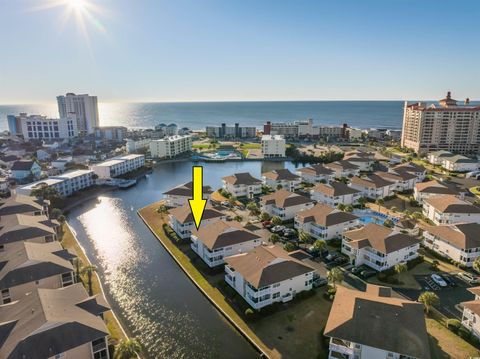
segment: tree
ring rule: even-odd
[[[55,188],[51,187],[50,187],[45,183],[41,183],[41,184],[37,186],[31,191],[30,196],[36,197],[39,198],[50,201],[50,204],[53,206],[59,203],[63,198]]]
[[[320,251],[324,249],[327,245],[325,241],[320,239],[318,239],[314,242],[313,246],[316,250]]]
[[[399,263],[394,266],[395,274],[396,272],[399,276],[402,272],[403,273],[408,271],[408,267],[406,263]]]
[[[260,216],[261,221],[266,221],[270,220],[271,216],[266,212],[262,212]]]
[[[288,252],[290,252],[294,250],[295,250],[295,248],[294,244],[293,244],[289,242],[288,242],[284,244],[283,249]]]
[[[425,291],[427,292],[424,292],[419,296],[418,301],[423,304],[424,304],[427,315],[428,314],[431,308],[439,303],[439,300],[438,296],[434,293],[430,291]]]
[[[234,206],[235,205],[237,201],[236,197],[232,195],[232,197],[231,195],[228,199],[229,204],[232,206]]]
[[[51,211],[50,217],[53,219],[58,219],[58,217],[62,215],[62,211],[58,208],[53,208]]]
[[[162,218],[164,217],[162,216],[168,212],[168,211],[167,207],[163,204],[159,206],[157,210],[157,213],[160,213]]]
[[[276,188],[278,190],[280,190],[284,187],[280,184],[278,184]]]
[[[349,213],[353,212],[354,209],[352,205],[349,205],[345,206],[345,207],[344,211],[349,212],[351,212]]]
[[[380,211],[380,207],[384,204],[384,200],[382,198],[378,198],[378,200],[377,198],[375,202],[378,206],[378,211]]]
[[[383,224],[385,227],[389,228],[393,228],[395,224],[394,223],[391,219],[386,219]]]
[[[274,233],[274,235],[273,233],[270,237],[270,242],[273,244],[277,243],[278,241],[279,243],[280,237],[279,235]]]
[[[77,283],[81,282],[81,278],[80,276],[81,272],[82,262],[80,258],[77,257],[73,259],[73,263],[75,267],[75,282]]]
[[[480,257],[477,257],[474,261],[472,265],[472,267],[476,272],[480,273]]]
[[[114,359],[137,359],[140,354],[142,349],[140,344],[136,338],[126,338],[128,339],[123,339],[116,345],[115,350]]]
[[[239,215],[236,215],[234,218],[235,221],[240,222],[243,220],[243,217]]]
[[[252,201],[253,202],[249,202],[246,207],[250,212],[251,215],[257,215],[261,212],[260,211],[256,203]]]
[[[342,203],[340,203],[337,205],[337,209],[338,209],[342,211],[344,211],[346,206]]]
[[[362,210],[365,206],[365,205],[368,201],[369,200],[365,197],[361,197],[358,199],[359,205],[360,203]]]
[[[87,276],[87,282],[89,295],[92,296],[93,294],[92,283],[92,279],[93,273],[97,271],[97,267],[93,265],[87,265],[81,269],[81,274],[86,274]]]
[[[329,282],[329,283],[333,284],[333,285],[336,290],[336,283],[342,281],[344,277],[344,275],[342,271],[339,267],[334,267],[329,271],[327,273],[327,278]]]
[[[283,221],[282,220],[280,217],[276,216],[273,216],[271,220],[274,225],[281,225]]]
[[[300,231],[299,236],[299,241],[306,245],[307,244],[311,243],[312,239],[311,235],[307,232],[303,231]]]

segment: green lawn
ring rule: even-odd
[[[240,146],[241,149],[261,149],[261,144],[259,143],[242,143]]]

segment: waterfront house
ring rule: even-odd
[[[25,241],[39,243],[45,243],[55,241],[57,237],[58,222],[54,220],[50,220],[44,215],[33,216],[21,214],[16,214],[12,215],[2,216],[0,219],[0,250],[6,250],[10,244],[19,241]]]
[[[295,217],[294,225],[297,230],[307,232],[312,238],[319,239],[328,240],[339,237],[344,232],[359,226],[360,224],[358,217],[350,213],[342,211],[324,204],[318,203],[312,208],[299,213]]]
[[[76,256],[63,249],[59,242],[41,243],[35,243],[19,241],[10,244],[8,250],[0,251],[0,290],[2,295],[1,300],[3,304],[21,299],[24,295],[38,288],[45,288],[54,289],[64,287],[74,283],[74,278],[73,267],[71,261]]]
[[[361,191],[353,188],[341,182],[333,181],[327,184],[318,184],[310,190],[312,200],[329,205],[334,207],[338,205],[338,204],[351,205],[358,203],[358,200],[362,195]]]
[[[301,178],[303,182],[314,184],[321,182],[327,182],[334,179],[335,175],[334,171],[326,167],[322,164],[316,164],[311,166],[298,169],[297,173]]]
[[[266,158],[284,158],[286,153],[286,141],[284,136],[278,135],[263,135],[261,139],[261,145],[262,155]]]
[[[442,224],[453,224],[465,222],[480,222],[480,208],[453,195],[441,195],[430,197],[424,200],[423,209],[423,214],[437,225]]]
[[[277,189],[278,186],[281,186],[281,188],[288,190],[292,192],[299,188],[301,181],[301,177],[297,175],[292,173],[289,169],[279,169],[268,172],[262,173],[262,181],[264,185],[268,186],[273,189]]]
[[[360,172],[360,168],[357,166],[345,160],[342,160],[334,162],[326,164],[325,163],[325,167],[333,171],[336,178],[358,176]]]
[[[114,157],[103,162],[92,165],[90,167],[100,179],[107,179],[117,177],[139,169],[145,165],[145,156],[140,154],[127,154],[129,155],[118,156]]]
[[[248,252],[261,244],[261,238],[260,236],[245,228],[239,223],[235,221],[228,222],[220,220],[201,227],[197,230],[193,229],[191,236],[191,247],[209,267],[215,267],[224,264],[224,258],[228,256],[240,253]]]
[[[287,221],[293,219],[297,213],[312,208],[314,204],[313,200],[301,195],[282,189],[280,189],[273,193],[261,197],[260,202],[260,208],[262,212],[266,212],[271,216],[277,216],[283,220],[281,221]]]
[[[192,150],[192,135],[173,135],[165,138],[153,140],[149,143],[150,153],[153,158],[166,159],[173,158],[190,153]]]
[[[13,163],[11,170],[11,177],[16,180],[22,182],[26,182],[40,178],[41,174],[41,168],[39,164],[35,161],[25,160],[18,160]]]
[[[480,340],[480,286],[468,288],[467,290],[472,293],[476,297],[470,301],[462,302],[461,305],[463,307],[462,320],[462,324],[476,337]]]
[[[225,281],[237,291],[246,301],[251,307],[258,310],[275,302],[286,302],[292,300],[299,292],[312,290],[313,276],[315,269],[307,265],[294,257],[293,253],[289,253],[277,246],[259,246],[250,252],[235,255],[226,258],[225,275]]]
[[[394,183],[395,185],[392,190],[401,192],[409,190],[413,190],[415,185],[418,181],[418,178],[414,174],[404,171],[392,171],[386,172],[382,171],[378,171],[373,174],[378,176],[384,180]]]
[[[48,201],[41,200],[34,197],[22,195],[15,195],[7,199],[0,201],[0,219],[4,216],[15,214],[22,214],[35,216],[38,215],[48,215]]]
[[[425,178],[426,174],[426,169],[422,166],[416,164],[412,162],[409,162],[405,163],[399,164],[389,169],[389,171],[398,172],[396,173],[403,172],[407,172],[412,174],[416,176],[418,182],[422,182]]]
[[[359,229],[354,229],[343,233],[342,244],[342,253],[346,254],[350,259],[351,263],[356,266],[366,265],[378,271],[382,271],[393,267],[397,264],[409,261],[417,257],[420,243],[420,240],[412,236],[388,228],[374,223],[370,223]]]
[[[462,265],[467,267],[471,267],[476,258],[480,256],[480,223],[460,223],[458,224],[431,226],[427,226],[423,233],[424,239],[423,244],[428,248],[445,257],[449,258]]]
[[[442,166],[445,170],[455,172],[464,172],[477,171],[479,168],[479,164],[478,160],[472,159],[462,155],[454,155],[446,157],[442,160]]]
[[[370,152],[366,152],[357,150],[353,150],[345,153],[343,159],[359,167],[360,171],[372,171],[375,160],[374,157],[374,153]]]
[[[338,286],[324,331],[324,335],[330,338],[328,359],[347,358],[365,359],[380,358],[400,359],[404,358],[431,359],[429,339],[426,328],[423,304],[401,298],[393,297],[391,288],[367,284],[365,292]]]
[[[0,357],[9,359],[24,358],[48,358],[109,359],[108,346],[108,330],[102,318],[104,312],[111,310],[103,296],[88,296],[81,282],[70,286],[58,289],[37,289],[24,296],[19,300],[8,304],[0,305],[2,344],[0,348]]]
[[[172,229],[176,232],[179,237],[183,239],[190,238],[192,230],[196,228],[193,216],[189,204],[185,204],[182,206],[174,208],[169,211],[169,224]],[[219,211],[208,205],[207,205],[203,213],[201,222],[201,226],[205,226],[220,220],[226,220],[227,216],[223,213]]]
[[[178,207],[183,206],[189,203],[188,200],[193,198],[193,182],[189,182],[184,184],[183,184],[170,189],[163,193],[165,197],[166,205],[168,207]],[[209,202],[212,191],[210,186],[203,186],[203,198]]]
[[[357,190],[361,192],[362,196],[373,199],[382,198],[388,197],[394,195],[394,190],[397,188],[395,183],[385,179],[380,176],[376,174],[372,174],[368,176],[358,177],[354,177],[350,179],[350,187]]]
[[[419,204],[423,204],[424,200],[433,196],[444,195],[459,195],[459,192],[454,189],[443,184],[436,180],[430,180],[432,181],[423,182],[415,184],[414,191],[414,198]]]
[[[253,177],[250,173],[246,172],[244,173],[237,173],[233,175],[222,178],[223,186],[224,189],[231,194],[236,197],[244,197],[253,198],[253,196],[258,195],[262,193],[262,181],[258,179]]]

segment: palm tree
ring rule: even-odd
[[[361,206],[362,209],[364,209],[365,205],[368,201],[366,197],[360,197],[358,200],[358,202]]]
[[[168,210],[166,206],[163,204],[159,206],[157,210],[157,213],[160,213],[162,218],[163,218],[164,214],[166,214]]]
[[[419,296],[418,301],[423,304],[424,304],[427,315],[428,314],[431,308],[439,303],[439,299],[437,295],[430,291],[426,291],[428,292],[424,292]]]
[[[349,213],[353,212],[354,209],[352,205],[349,205],[345,206],[345,207],[344,211],[349,212],[351,212]]]
[[[378,198],[378,200],[377,198],[375,202],[378,206],[378,210],[380,213],[380,207],[384,204],[384,200],[382,198]]]
[[[80,276],[81,272],[82,262],[80,258],[77,257],[73,259],[73,263],[75,267],[75,271],[76,283],[77,283],[81,282],[81,278]]]
[[[480,273],[480,257],[477,257],[474,261],[472,265],[472,267],[476,272]]]
[[[231,195],[228,199],[229,204],[232,206],[234,206],[235,205],[237,200],[236,197],[232,195],[232,197]]]
[[[345,209],[345,205],[343,203],[339,203],[337,206],[337,210],[338,209],[342,211],[346,210]]]
[[[137,359],[140,354],[142,349],[139,341],[135,338],[126,338],[128,339],[123,339],[119,342],[115,348],[114,359]]]
[[[280,217],[276,216],[274,216],[271,220],[274,225],[281,225],[283,221],[282,220]]]
[[[336,284],[337,282],[341,282],[343,279],[344,275],[342,271],[339,267],[334,267],[329,271],[327,273],[327,278],[329,282],[333,284],[333,285],[336,290]]]
[[[408,271],[408,267],[406,263],[399,263],[395,265],[394,268],[395,273],[397,273],[397,275],[401,275],[400,274]]]
[[[304,231],[300,231],[299,236],[299,241],[306,245],[307,244],[311,243],[312,238],[310,234],[309,233]]]
[[[250,211],[250,215],[257,215],[261,212],[260,211],[256,203],[252,201],[248,203],[246,208]]]
[[[313,245],[315,249],[320,251],[324,249],[327,245],[325,241],[320,239],[317,239],[314,243]]]
[[[274,233],[274,235],[273,233],[270,237],[270,242],[273,244],[277,243],[280,239],[280,236],[279,235]]]
[[[93,294],[92,283],[92,279],[93,273],[97,271],[97,267],[93,265],[87,265],[81,269],[81,274],[87,274],[87,278],[88,290],[90,296],[94,295]]]
[[[271,216],[266,212],[262,212],[260,216],[261,221],[266,221],[270,220]]]

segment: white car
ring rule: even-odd
[[[480,282],[480,278],[469,273],[464,272],[460,272],[456,275],[468,283],[472,285],[475,284],[479,284]]]
[[[445,281],[441,276],[436,274],[432,274],[431,277],[434,282],[441,287],[447,287],[448,285]]]

